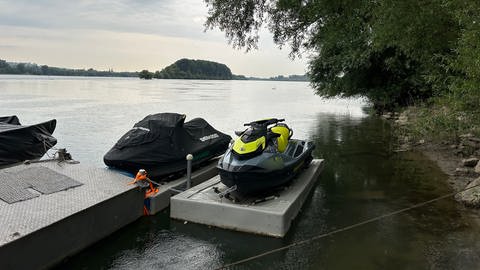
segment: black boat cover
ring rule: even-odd
[[[39,124],[26,126],[22,126],[19,121],[18,117],[14,116],[8,116],[6,117],[0,117],[0,166],[2,166],[33,159],[41,158],[47,151],[57,143],[57,141],[52,135],[56,126],[56,121],[55,119]]]
[[[202,118],[196,118],[184,123],[186,115],[173,113],[161,113],[146,116],[143,120],[135,124],[133,128],[120,138],[118,142],[104,155],[104,161],[107,166],[113,167],[135,173],[140,169],[146,169],[150,178],[164,176],[187,169],[185,159],[186,155],[190,153],[194,155],[193,164],[194,165],[224,153],[232,137],[216,130]]]

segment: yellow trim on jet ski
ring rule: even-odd
[[[266,141],[264,135],[256,140],[251,142],[245,143],[241,140],[241,137],[238,137],[235,141],[233,145],[233,150],[238,154],[246,154],[254,152],[261,146],[263,150],[265,147]]]
[[[271,128],[271,131],[280,135],[277,139],[277,141],[278,151],[282,153],[284,152],[288,144],[289,137],[290,131],[286,126],[275,126]]]

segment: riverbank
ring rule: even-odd
[[[435,162],[438,166],[448,177],[448,182],[456,193],[468,188],[472,189],[456,194],[455,199],[470,208],[473,208],[479,218],[480,216],[480,187],[472,187],[480,185],[480,138],[470,133],[457,135],[445,136],[445,134],[428,138],[419,137],[417,131],[412,131],[412,127],[418,127],[418,110],[407,109],[401,113],[387,113],[381,116],[385,119],[391,121],[396,128],[396,134],[398,142],[397,152],[412,151],[420,151],[430,159]],[[431,127],[424,127],[425,130]]]

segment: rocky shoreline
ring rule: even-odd
[[[399,136],[398,140],[399,144],[398,148],[393,151],[399,152],[415,150],[420,151],[432,160],[436,162],[438,166],[443,172],[449,176],[448,182],[456,192],[471,188],[456,195],[455,199],[468,207],[478,209],[480,215],[480,147],[480,138],[476,137],[472,134],[463,134],[458,137],[458,141],[454,143],[446,141],[438,142],[428,142],[424,139],[412,141],[407,134]],[[405,112],[400,114],[396,113],[386,113],[381,117],[392,122],[392,124],[400,127],[408,123],[408,114]]]

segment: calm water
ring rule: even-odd
[[[286,237],[281,240],[170,220],[168,211],[152,217],[144,217],[67,261],[60,268],[73,269],[209,269],[395,210],[450,192],[445,176],[434,164],[419,153],[394,153],[390,127],[383,120],[367,116],[361,108],[366,104],[361,100],[324,100],[314,95],[306,82],[289,82],[140,80],[136,79],[0,76],[0,115],[17,114],[26,125],[55,117],[59,121],[55,134],[61,146],[65,147],[81,162],[103,167],[102,156],[134,123],[150,113],[165,112],[178,112],[187,114],[187,118],[204,117],[216,128],[232,135],[234,130],[242,128],[243,122],[266,117],[283,117],[294,130],[294,137],[313,139],[317,146],[314,156],[327,159],[325,170]],[[237,269],[478,269],[480,265],[480,231],[472,218],[452,198],[415,210],[394,216],[302,246],[297,247],[241,265]]]

